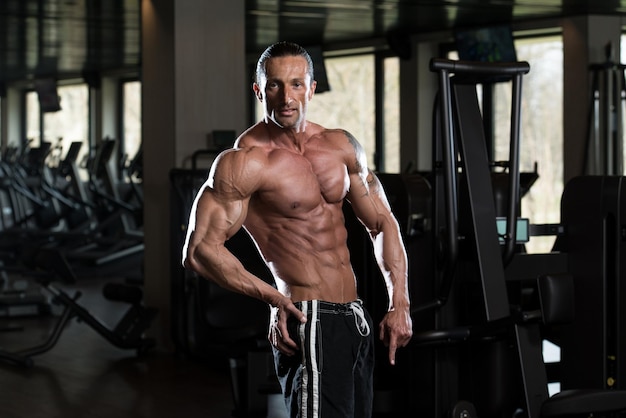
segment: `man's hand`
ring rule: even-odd
[[[409,310],[404,310],[402,309],[396,310],[395,309],[390,311],[385,315],[380,324],[380,338],[389,350],[389,361],[391,365],[395,365],[395,356],[397,348],[406,346],[410,342],[412,335],[412,322]]]
[[[293,304],[289,298],[284,298],[276,307],[272,307],[271,310],[269,330],[268,339],[271,345],[284,354],[290,356],[295,354],[298,349],[296,342],[290,338],[287,328],[287,321],[288,317],[293,315],[302,323],[306,322],[306,316]]]

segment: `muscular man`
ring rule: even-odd
[[[358,298],[355,275],[350,262],[342,205],[346,198],[370,234],[379,266],[385,279],[389,297],[389,308],[380,325],[379,336],[389,348],[389,361],[394,365],[396,349],[407,344],[412,335],[407,284],[407,261],[399,230],[379,181],[367,167],[364,150],[354,137],[344,130],[327,129],[306,120],[307,107],[315,91],[312,62],[307,52],[296,44],[281,42],[269,47],[258,60],[254,93],[265,109],[265,118],[241,134],[232,150],[224,151],[214,162],[207,181],[201,189],[192,208],[187,238],[183,251],[184,266],[228,289],[259,299],[271,305],[269,339],[274,351],[276,369],[291,417],[362,418],[371,416],[372,404],[373,347],[371,319]],[[242,226],[252,237],[274,277],[276,288],[247,271],[224,245]]]

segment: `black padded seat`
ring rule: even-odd
[[[541,417],[561,417],[587,415],[590,413],[600,413],[626,411],[626,391],[622,390],[618,390],[572,389],[563,391],[554,395],[543,403],[541,410]]]

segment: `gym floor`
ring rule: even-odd
[[[195,417],[226,418],[232,416],[233,404],[229,370],[178,358],[173,353],[154,351],[139,357],[135,351],[116,348],[86,324],[73,319],[61,335],[57,344],[47,352],[33,357],[34,365],[30,369],[0,361],[0,418],[136,418],[140,417],[161,418]],[[52,315],[24,317],[4,316],[0,318],[0,348],[11,352],[36,345],[47,338],[53,322],[57,319],[54,307]],[[76,289],[83,293],[78,302],[107,325],[114,325],[127,308],[123,303],[108,301],[101,294],[102,282],[98,280],[82,280],[78,286],[62,286],[71,295]]]

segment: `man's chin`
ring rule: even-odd
[[[293,129],[297,128],[299,124],[299,120],[291,118],[272,118],[272,121],[277,125],[282,128],[287,129]]]

